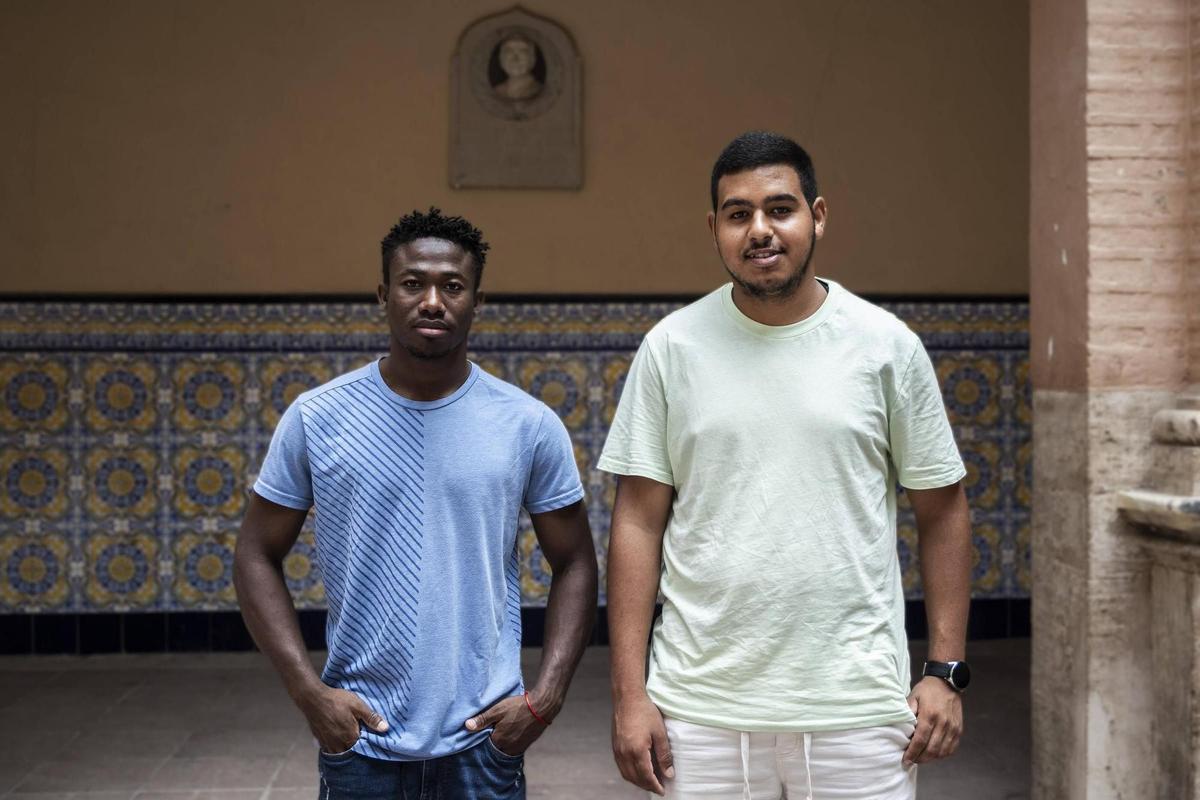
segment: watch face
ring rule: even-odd
[[[952,665],[949,677],[955,687],[960,691],[964,689],[969,685],[971,676],[970,670],[968,666],[965,662],[956,662]]]

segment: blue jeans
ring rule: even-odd
[[[318,760],[320,779],[319,800],[525,800],[523,757],[503,754],[486,737],[479,745],[451,755],[422,761],[389,761],[370,758],[353,752],[334,755],[320,753]]]

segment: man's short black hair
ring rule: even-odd
[[[400,218],[397,224],[393,226],[381,242],[383,283],[390,283],[390,264],[400,246],[420,238],[437,238],[457,244],[473,257],[476,265],[476,291],[480,285],[489,245],[483,238],[482,232],[463,217],[457,216],[443,216],[441,210],[431,206],[427,214],[416,210]]]
[[[713,210],[717,208],[719,179],[723,176],[772,165],[785,164],[793,167],[799,176],[804,197],[810,207],[819,194],[812,160],[806,151],[792,139],[766,131],[751,131],[739,135],[726,146],[714,164],[711,180],[711,198]]]

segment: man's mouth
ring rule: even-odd
[[[414,324],[414,327],[421,335],[432,338],[438,338],[449,334],[450,330],[449,326],[444,322],[436,320],[423,320]]]
[[[744,258],[753,265],[760,267],[767,267],[774,266],[779,260],[783,253],[782,250],[771,248],[759,248],[747,251],[744,255]]]

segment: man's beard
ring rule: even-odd
[[[412,356],[417,359],[430,361],[440,359],[452,355],[457,348],[457,345],[444,350],[428,351],[409,345],[405,345],[405,350]]]
[[[815,234],[810,240],[809,251],[802,266],[791,275],[781,284],[772,288],[766,288],[754,285],[742,279],[731,270],[722,262],[727,272],[735,283],[747,294],[756,299],[763,300],[785,300],[790,298],[796,293],[806,274],[811,261],[815,252],[815,243],[816,239]]]

